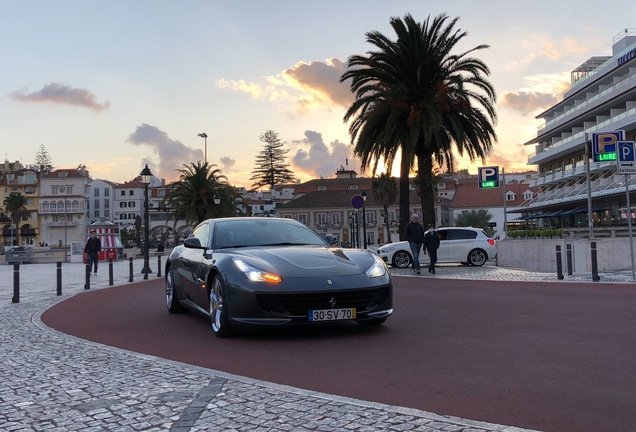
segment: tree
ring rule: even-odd
[[[493,229],[489,226],[489,223],[494,216],[486,210],[481,209],[479,210],[472,210],[468,212],[458,214],[455,218],[455,226],[464,227],[468,227],[481,228],[485,230],[488,235],[492,237],[495,233]]]
[[[387,173],[383,173],[378,177],[373,179],[371,185],[373,198],[383,205],[384,213],[384,220],[386,228],[386,241],[387,243],[391,241],[388,215],[388,207],[394,204],[398,196],[398,187],[396,179],[391,176]]]
[[[15,245],[19,245],[19,225],[20,221],[27,213],[26,209],[27,199],[25,196],[18,192],[12,192],[7,196],[6,196],[3,202],[5,207],[5,211],[11,214],[11,219],[15,226],[15,237],[16,235]]]
[[[276,184],[283,184],[294,179],[293,173],[289,168],[289,164],[285,162],[288,149],[283,149],[283,144],[279,138],[278,133],[272,130],[268,130],[263,135],[259,136],[259,140],[265,143],[262,151],[258,153],[255,162],[255,168],[252,172],[253,176],[249,180],[255,180],[254,187],[261,187],[269,185],[272,190]]]
[[[496,96],[494,88],[486,78],[491,72],[482,61],[468,56],[471,52],[489,47],[481,45],[460,54],[451,54],[452,49],[468,34],[454,29],[458,17],[446,24],[449,16],[442,14],[431,20],[430,16],[421,25],[408,14],[403,19],[392,17],[390,23],[397,36],[395,42],[377,31],[366,33],[367,40],[379,50],[349,57],[348,68],[339,81],[351,80],[351,90],[356,97],[343,120],[352,122],[349,128],[355,155],[360,156],[363,168],[372,165],[374,173],[381,158],[389,168],[400,153],[400,179],[399,196],[401,237],[409,217],[408,176],[417,159],[417,163],[422,211],[422,224],[435,224],[432,170],[434,161],[440,166],[450,165],[454,149],[461,155],[467,153],[471,161],[478,157],[483,160],[496,138],[492,123],[496,121],[494,106]]]
[[[35,156],[35,165],[36,165],[41,168],[43,167],[45,168],[49,166],[53,167],[52,166],[52,159],[46,149],[44,145],[45,144],[41,144],[38,151]]]
[[[237,212],[235,202],[238,195],[227,182],[226,178],[219,169],[213,169],[215,165],[200,161],[189,165],[184,164],[183,168],[177,170],[180,174],[180,180],[174,183],[172,191],[165,196],[164,203],[168,210],[168,220],[184,220],[191,225],[197,225],[207,219],[213,217],[236,216]],[[214,197],[218,193],[222,201],[218,205],[214,203]]]

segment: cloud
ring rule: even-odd
[[[232,167],[236,164],[236,160],[229,157],[221,157],[220,162],[225,171],[231,171]]]
[[[205,159],[203,150],[189,148],[179,141],[171,139],[166,132],[162,131],[155,126],[144,124],[138,126],[134,133],[128,135],[127,142],[137,146],[145,145],[149,146],[153,150],[160,160],[158,164],[152,157],[148,157],[143,160],[142,164],[148,164],[156,177],[173,180],[179,176],[175,169],[181,168],[184,164],[188,164]]]
[[[339,79],[346,69],[346,63],[338,58],[331,58],[323,62],[315,61],[309,63],[299,62],[277,75],[263,77],[260,82],[247,82],[243,80],[218,80],[216,84],[218,88],[227,88],[232,90],[249,94],[254,99],[266,100],[278,104],[285,110],[290,105],[295,113],[305,114],[319,108],[330,110],[333,106],[348,107],[353,98],[348,85],[339,83]]]
[[[506,69],[511,69],[527,65],[541,58],[547,59],[550,61],[556,61],[570,55],[585,55],[594,47],[599,43],[596,41],[591,41],[584,43],[578,41],[573,38],[569,37],[562,40],[549,40],[546,35],[540,35],[534,34],[531,38],[524,41],[521,45],[522,48],[530,52],[522,58],[518,60],[512,60],[506,64]]]
[[[559,102],[563,98],[563,94],[570,88],[570,84],[566,81],[568,74],[554,74],[550,75],[546,74],[524,78],[528,86],[518,91],[508,91],[504,92],[498,102],[501,106],[506,107],[519,112],[525,115],[536,111],[545,109]]]
[[[353,158],[351,146],[336,140],[327,145],[325,144],[321,133],[309,130],[306,130],[304,139],[292,141],[292,145],[303,147],[297,150],[290,160],[292,166],[296,172],[296,177],[303,177],[297,172],[299,171],[309,178],[333,178],[337,170],[344,167],[362,174],[359,161]]]
[[[14,92],[9,95],[12,99],[27,103],[49,103],[57,105],[71,105],[89,109],[96,112],[99,112],[110,108],[110,102],[98,103],[97,98],[92,92],[86,89],[77,88],[73,88],[67,85],[55,83],[51,83],[44,86],[40,91],[29,93],[25,90],[21,90]]]
[[[501,144],[496,148],[491,151],[487,158],[487,165],[504,167],[508,171],[526,167],[527,163],[526,162],[530,149],[519,142],[518,144],[510,145],[504,148]]]

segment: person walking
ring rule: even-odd
[[[419,218],[417,214],[413,214],[410,221],[405,228],[405,237],[409,244],[412,254],[412,269],[414,273],[419,274],[421,273],[421,268],[419,260],[420,248],[421,250],[424,238],[424,228],[419,222]]]
[[[436,274],[435,265],[437,261],[437,251],[440,245],[440,239],[438,234],[435,230],[433,225],[429,225],[429,230],[425,233],[423,244],[424,254],[428,253],[429,259],[429,273]]]
[[[100,239],[96,236],[96,232],[93,230],[90,237],[87,241],[84,250],[87,254],[87,262],[90,268],[92,263],[93,269],[93,273],[97,276],[98,267],[99,253],[101,250],[101,243]]]

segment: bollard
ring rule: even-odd
[[[129,282],[133,282],[134,281],[133,276],[133,257],[130,257],[129,260]]]
[[[572,257],[572,247],[571,243],[566,245],[567,253],[566,252],[567,259],[566,257],[567,263],[567,273],[569,277],[573,274]]]
[[[159,255],[157,256],[158,260],[158,264],[157,277],[161,277],[161,255]]]
[[[62,262],[58,262],[56,263],[57,271],[57,296],[61,296],[62,294]]]
[[[148,279],[148,273],[149,273],[148,269],[150,268],[149,265],[149,257],[144,257],[144,267],[142,271],[144,274],[144,275],[143,279],[146,280]]]
[[[564,278],[562,268],[562,260],[561,247],[560,245],[556,245],[556,256],[557,272],[557,276],[558,280],[563,280]]]
[[[592,275],[592,279],[595,283],[596,282],[600,281],[600,276],[598,275],[597,254],[596,246],[596,242],[591,242],[591,253]]]
[[[111,257],[109,260],[109,286],[111,286],[114,284],[113,271],[113,260]]]
[[[90,281],[91,267],[91,263],[89,260],[86,264],[85,269],[85,284],[84,289],[86,290],[90,289]]]
[[[20,291],[20,281],[19,268],[20,264],[16,263],[15,265],[14,263],[14,287],[13,294],[12,303],[19,303]]]

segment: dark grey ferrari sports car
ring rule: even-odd
[[[214,333],[220,337],[228,337],[237,329],[257,325],[309,324],[345,320],[354,320],[363,325],[381,325],[392,312],[392,278],[383,260],[377,255],[367,250],[337,248],[334,236],[322,237],[308,227],[294,220],[278,218],[234,217],[207,220],[198,225],[184,243],[174,249],[166,263],[165,273],[166,289],[166,305],[170,314],[189,309],[209,316]]]

